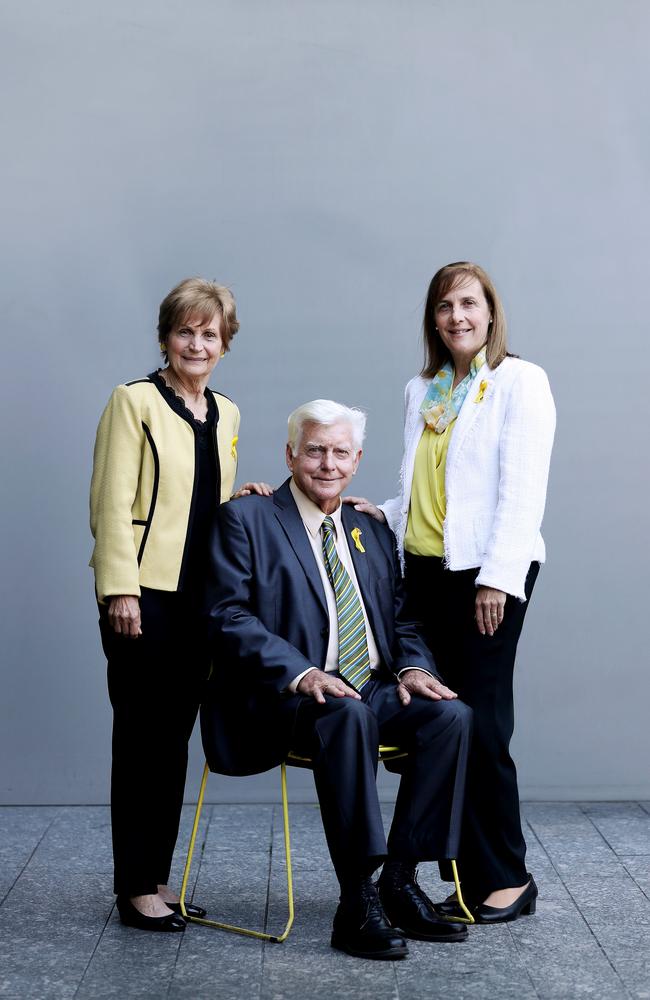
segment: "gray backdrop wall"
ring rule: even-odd
[[[3,375],[2,379],[3,511],[1,800],[6,803],[105,802],[108,790],[110,719],[88,559],[87,495],[95,426],[113,385],[148,372],[158,363],[155,324],[158,303],[177,279],[196,273],[230,284],[237,296],[242,327],[214,382],[242,408],[240,475],[282,481],[286,413],[306,399],[324,395],[363,406],[369,412],[369,438],[355,488],[378,501],[394,494],[400,457],[403,385],[421,365],[419,333],[424,292],[434,270],[450,260],[477,259],[492,273],[507,305],[513,350],[546,368],[557,399],[558,428],[544,529],[549,555],[527,621],[517,668],[518,725],[515,745],[524,795],[536,798],[649,798],[646,655],[648,523],[647,406],[648,59],[649,5],[641,0],[497,1],[301,0],[115,0],[111,2],[18,0],[2,5],[2,257]],[[223,798],[276,796],[275,777],[242,782],[215,779],[212,794]],[[151,739],[163,739],[168,720],[150,719]],[[196,745],[188,792],[193,793],[201,761]]]

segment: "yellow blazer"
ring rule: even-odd
[[[179,586],[192,508],[196,471],[194,431],[190,423],[173,409],[151,377],[116,387],[99,422],[95,446],[90,498],[90,522],[95,545],[90,564],[94,569],[97,594],[100,601],[115,595],[140,595],[140,586],[174,592]],[[228,500],[232,493],[237,467],[237,444],[240,416],[237,406],[227,397],[214,392],[219,416],[214,432],[218,469],[220,503]]]

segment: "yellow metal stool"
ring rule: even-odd
[[[290,835],[286,771],[287,765],[311,769],[312,763],[311,758],[290,752],[286,759],[280,766],[282,811],[286,867],[288,918],[282,933],[276,935],[261,931],[241,927],[210,919],[191,916],[187,913],[185,900],[196,840],[208,777],[210,772],[206,761],[204,767],[183,876],[180,895],[180,908],[185,919],[194,923],[275,943],[282,943],[288,936],[294,921],[294,903]],[[465,916],[456,918],[456,922],[474,924],[474,918],[463,900],[456,862],[452,858],[451,862],[458,902]],[[379,745],[379,759],[385,762],[407,756],[406,752],[397,747]]]

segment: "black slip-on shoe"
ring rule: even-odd
[[[116,904],[122,924],[139,929],[162,932],[180,932],[185,930],[187,925],[183,917],[175,912],[159,917],[151,917],[141,913],[132,903],[128,897],[118,896],[116,900]]]
[[[483,904],[478,905],[473,912],[477,924],[491,924],[514,921],[521,916],[531,915],[535,913],[538,890],[533,876],[529,874],[529,882],[518,898],[513,903],[506,907],[494,907]]]

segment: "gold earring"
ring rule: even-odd
[[[222,359],[225,355],[225,350],[222,350],[220,354],[220,356]]]

